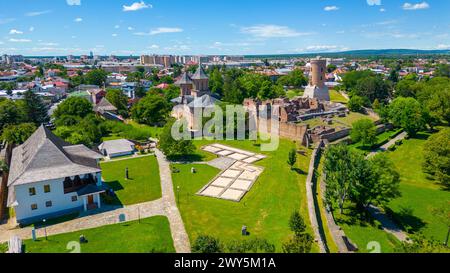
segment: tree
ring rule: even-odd
[[[410,136],[414,136],[419,131],[424,128],[425,124],[423,108],[419,102],[413,98],[407,98],[399,97],[392,102],[389,107],[389,115],[390,119],[395,126],[403,128]]]
[[[367,169],[364,176],[357,179],[353,187],[351,198],[358,206],[366,208],[371,204],[378,205],[383,205],[387,203],[391,200],[401,196],[399,188],[400,182],[400,177],[392,162],[385,154],[378,154],[371,158],[368,162],[362,163]]]
[[[374,76],[373,72],[369,70],[359,71],[354,70],[347,73],[342,77],[342,84],[345,89],[345,90],[349,91],[353,90],[356,86],[359,80],[365,78]]]
[[[421,87],[417,93],[417,98],[420,103],[427,109],[431,116],[439,122],[446,121],[450,126],[450,79],[446,78],[434,78],[427,82],[420,85]]]
[[[46,106],[43,101],[41,97],[30,90],[29,90],[24,93],[24,99],[25,105],[24,103],[25,108],[24,109],[29,121],[35,123],[36,125],[40,125],[49,121],[50,119],[48,115],[47,107]]]
[[[18,103],[14,101],[10,100],[3,100],[5,101],[0,101],[0,131],[8,125],[17,124],[18,124],[26,120],[24,108]]]
[[[435,177],[434,178],[445,186],[450,187],[450,129],[448,128],[443,130],[438,133],[431,136],[424,147],[424,164],[423,166],[425,171]]]
[[[209,253],[207,254],[214,253],[222,253],[223,251],[223,247],[218,239],[215,238],[211,236],[203,235],[199,235],[201,236],[198,236],[194,243],[192,247],[192,252],[195,253]]]
[[[294,232],[295,235],[299,235],[305,232],[306,230],[306,225],[303,218],[302,217],[298,211],[296,211],[290,216],[289,226],[292,232]]]
[[[369,119],[362,119],[353,123],[351,133],[350,135],[353,143],[361,142],[364,146],[368,147],[372,147],[377,141],[377,130],[375,125],[373,121]]]
[[[289,151],[288,159],[287,163],[291,166],[291,170],[293,169],[295,164],[296,164],[297,160],[297,153],[296,149],[291,149],[290,153]]]
[[[172,128],[175,123],[175,119],[170,119],[166,124],[163,129],[162,133],[160,136],[160,141],[159,145],[161,150],[163,151],[165,155],[169,157],[180,156],[184,156],[192,154],[195,150],[195,146],[191,140],[175,140],[172,135]]]
[[[219,69],[220,68],[214,68],[210,76],[209,87],[212,93],[217,94],[220,96],[222,96],[223,95],[224,81],[223,77]]]
[[[365,168],[355,168],[355,165],[361,162],[366,162],[360,154],[349,149],[347,145],[343,144],[339,144],[337,145],[333,145],[328,148],[325,154],[324,170],[327,188],[325,193],[326,197],[326,202],[330,208],[334,208],[336,206],[340,209],[340,213],[343,213],[345,203],[349,198],[355,182],[355,178],[365,176],[359,173],[364,173]]]
[[[312,236],[308,233],[304,233],[300,235],[295,235],[290,238],[289,241],[285,242],[282,247],[284,253],[310,253],[312,248],[313,240],[314,240]]]
[[[435,76],[438,77],[450,77],[450,65],[446,64],[439,64],[435,72]]]
[[[361,78],[357,83],[355,87],[352,91],[352,95],[356,95],[367,98],[371,104],[376,98],[380,101],[386,101],[390,97],[390,93],[391,87],[379,76],[363,78]]]
[[[128,98],[121,90],[117,89],[107,89],[106,99],[113,105],[117,108],[119,112],[127,111],[128,109]]]
[[[140,123],[150,125],[158,125],[163,124],[166,120],[170,111],[170,106],[166,99],[161,95],[150,92],[136,104],[132,107],[131,114],[132,118]]]
[[[84,79],[87,84],[100,86],[104,86],[106,82],[107,76],[107,72],[101,69],[94,69],[90,71],[84,76]]]
[[[450,201],[447,201],[441,206],[437,208],[432,209],[432,212],[435,217],[443,224],[447,227],[447,234],[444,242],[444,246],[448,247],[448,243],[450,238]]]
[[[423,234],[418,234],[416,235],[410,235],[409,237],[410,241],[402,242],[401,246],[396,247],[395,252],[400,253],[450,253],[450,249],[448,247],[444,246],[439,242],[434,240],[427,240]]]
[[[236,240],[232,241],[226,245],[227,251],[231,253],[256,253],[260,252],[267,253],[274,253],[275,251],[275,246],[264,239],[255,238],[253,239]]]
[[[53,115],[57,119],[63,116],[74,116],[82,118],[86,117],[89,114],[93,112],[93,108],[91,103],[87,100],[85,98],[75,97],[70,97],[64,101],[60,104],[58,106]]]
[[[350,111],[356,112],[360,112],[362,109],[365,103],[364,98],[356,95],[355,95],[351,97],[348,103],[348,107]]]
[[[36,127],[34,123],[21,123],[23,124],[15,125],[8,125],[5,129],[4,127],[3,132],[1,136],[1,139],[9,143],[10,144],[15,144],[19,145],[23,143],[36,131]]]
[[[277,80],[277,84],[281,85],[282,86],[287,86],[297,88],[301,88],[306,85],[307,85],[308,81],[308,80],[305,76],[302,70],[298,69],[295,69],[287,75],[286,76],[282,76]]]

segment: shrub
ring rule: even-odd
[[[222,253],[223,251],[223,247],[218,239],[215,238],[211,236],[201,235],[195,240],[195,241],[192,247],[192,252],[195,253]]]

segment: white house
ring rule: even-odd
[[[117,140],[105,141],[98,147],[101,153],[105,156],[112,158],[123,156],[131,155],[134,154],[135,150],[135,144],[132,142],[128,140],[124,139],[119,139]]]
[[[33,223],[41,220],[56,217],[79,210],[87,210],[101,207],[100,195],[107,189],[103,186],[99,160],[102,156],[83,145],[71,145],[58,138],[49,130],[42,125],[26,142],[13,150],[8,183],[8,207],[14,208],[16,219],[19,224]]]

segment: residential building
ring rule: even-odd
[[[103,142],[98,148],[104,156],[108,157],[109,159],[113,158],[130,155],[134,154],[135,150],[135,144],[132,142],[128,140],[124,139],[117,139],[119,140],[115,140],[107,141]]]
[[[70,145],[54,135],[50,130],[41,125],[36,131],[25,143],[17,147],[13,151],[8,182],[8,206],[14,209],[17,222],[21,225],[59,216],[76,211],[93,209],[101,207],[100,193],[106,192],[102,182],[102,172],[99,165],[99,160],[102,156],[83,145]]]

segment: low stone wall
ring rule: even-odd
[[[306,146],[309,144],[307,140],[307,129],[308,131],[307,125],[302,125],[293,123],[281,122],[280,121],[279,128],[279,135],[280,137],[289,139],[297,142],[302,144],[302,145]],[[258,124],[259,128],[263,128],[263,129],[267,128],[267,132],[271,134],[271,127],[272,129],[271,123],[271,119],[266,119],[259,117],[258,120]]]
[[[321,138],[323,140],[327,140],[328,142],[332,142],[346,137],[350,135],[351,129],[349,128],[332,133],[323,135]]]

